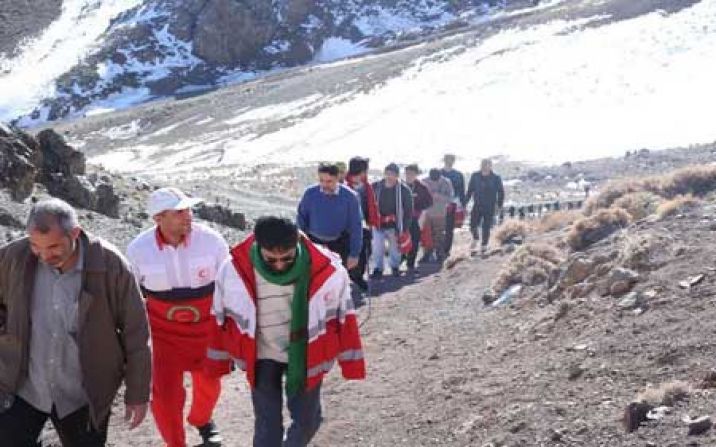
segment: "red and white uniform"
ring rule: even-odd
[[[357,320],[350,292],[350,279],[338,256],[302,236],[308,249],[311,261],[308,300],[309,304],[306,389],[310,390],[321,382],[337,360],[345,379],[355,380],[365,378],[365,364]],[[224,263],[217,277],[217,290],[214,298],[213,311],[216,316],[217,324],[207,354],[208,359],[207,366],[214,374],[224,374],[229,372],[230,361],[246,372],[250,387],[255,387],[255,365],[257,358],[257,286],[256,275],[249,255],[254,239],[252,235],[231,250],[231,258]]]
[[[130,243],[127,250],[128,257],[145,297],[151,330],[153,354],[152,409],[159,431],[169,447],[185,447],[185,435],[182,417],[185,399],[183,376],[185,372],[191,372],[193,383],[192,408],[187,420],[191,425],[199,427],[208,423],[220,393],[220,381],[214,376],[207,375],[203,369],[210,332],[214,323],[211,310],[216,274],[223,261],[228,257],[228,245],[219,233],[201,224],[193,223],[191,233],[176,247],[167,244],[157,226],[143,232]]]

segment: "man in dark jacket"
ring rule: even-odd
[[[472,174],[470,179],[466,196],[462,206],[466,207],[471,198],[474,202],[471,214],[471,219],[470,226],[473,237],[473,241],[471,245],[471,249],[475,249],[480,237],[478,229],[481,225],[482,229],[481,251],[484,253],[489,242],[490,232],[496,213],[502,209],[504,201],[504,190],[501,178],[492,171],[492,162],[488,159],[484,159],[481,164],[481,170]]]
[[[413,272],[415,268],[415,263],[420,243],[421,231],[419,221],[424,210],[430,208],[433,203],[433,199],[428,189],[418,177],[420,170],[417,164],[412,164],[405,167],[405,172],[406,182],[412,193],[413,201],[413,210],[410,231],[412,242],[412,250],[406,255],[407,267],[409,272]]]
[[[361,157],[354,157],[349,160],[348,168],[348,172],[346,176],[346,185],[355,191],[358,195],[364,222],[362,230],[362,245],[357,267],[349,270],[350,278],[364,292],[368,291],[368,286],[365,276],[369,260],[371,256],[372,240],[372,228],[379,226],[377,204],[371,183],[367,180],[367,174],[369,167],[369,159]]]
[[[452,184],[454,193],[454,203],[447,208],[446,222],[445,243],[443,249],[445,256],[449,257],[452,247],[456,216],[457,205],[465,202],[465,180],[463,174],[453,168],[454,166],[456,157],[452,154],[446,154],[443,159],[444,163],[444,167],[440,172],[442,176],[450,180]]]
[[[0,437],[3,446],[34,446],[47,419],[51,420],[64,446],[105,446],[112,402],[122,382],[125,386],[125,417],[131,430],[141,423],[147,412],[150,390],[151,368],[148,323],[139,288],[127,262],[113,246],[84,232],[79,226],[75,210],[60,199],[38,202],[31,211],[27,224],[28,236],[0,248]]]
[[[412,193],[408,187],[399,179],[399,168],[395,163],[391,163],[384,169],[384,179],[372,185],[377,202],[379,218],[379,227],[373,229],[373,263],[374,269],[371,278],[378,279],[382,277],[384,269],[385,242],[388,240],[391,271],[393,276],[399,276],[399,268],[401,260],[401,255],[399,247],[399,238],[401,234],[409,229],[412,219],[413,206]]]

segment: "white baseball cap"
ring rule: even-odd
[[[180,190],[173,187],[166,187],[155,190],[150,196],[148,201],[147,210],[150,216],[154,216],[164,211],[171,210],[181,210],[191,208],[204,201],[202,199],[189,197]]]

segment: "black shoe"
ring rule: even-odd
[[[398,277],[400,276],[400,272],[399,268],[393,268],[391,272],[393,277]]]
[[[354,284],[358,287],[360,291],[365,292],[369,291],[368,290],[368,285],[367,281],[363,278],[359,278],[353,279]]]
[[[201,427],[197,427],[198,431],[204,443],[200,446],[207,447],[221,447],[223,440],[218,429],[212,420]]]
[[[371,279],[381,279],[383,276],[383,271],[379,269],[374,269],[371,275],[370,276]]]

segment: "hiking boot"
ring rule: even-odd
[[[487,246],[486,245],[482,245],[480,250],[481,254],[486,254],[487,250]]]
[[[383,276],[383,271],[379,269],[374,269],[371,275],[370,276],[371,279],[381,279]]]
[[[367,281],[363,278],[359,278],[354,278],[353,280],[354,284],[358,287],[360,291],[365,292],[369,291],[368,290],[368,285]]]
[[[218,429],[212,420],[208,422],[208,423],[201,427],[197,427],[198,431],[203,441],[202,447],[221,447],[223,440],[220,434]]]

